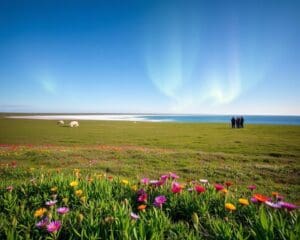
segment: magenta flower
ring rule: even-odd
[[[255,185],[251,185],[247,187],[249,188],[248,189],[252,191],[256,189],[256,186]]]
[[[131,219],[136,220],[140,218],[138,215],[132,212],[131,213],[130,215]]]
[[[157,207],[163,208],[162,207],[162,206],[167,200],[165,196],[161,195],[159,196],[157,196],[154,201],[154,205]]]
[[[9,186],[5,189],[10,192],[13,190],[13,186]]]
[[[271,207],[274,208],[281,208],[281,205],[279,203],[275,203],[270,201],[266,201],[265,203],[266,205]]]
[[[149,180],[150,182],[149,178],[142,178],[141,181],[141,183],[146,185],[149,184]]]
[[[61,207],[57,209],[57,213],[61,214],[65,214],[69,212],[69,208],[65,207]]]
[[[147,193],[141,193],[143,194],[139,195],[137,200],[139,201],[137,202],[147,202],[147,196],[148,198]]]
[[[298,208],[299,207],[291,203],[281,201],[277,203],[283,208],[288,209],[286,210],[290,211],[294,210]]]
[[[162,175],[160,178],[161,180],[166,181],[169,177],[169,175]]]
[[[197,185],[196,184],[195,189],[197,192],[198,193],[202,193],[206,191],[206,190],[203,186]]]
[[[170,172],[170,178],[173,179],[178,179],[180,177],[174,173]]]
[[[48,206],[52,206],[56,204],[57,200],[49,200],[51,201],[47,201],[45,204]]]
[[[251,197],[251,199],[250,199],[252,203],[258,203],[258,201],[255,197]]]
[[[161,180],[163,179],[159,180],[151,180],[148,182],[152,185],[156,187],[162,186],[165,182],[165,180]]]
[[[159,180],[156,184],[157,187],[162,186],[164,183],[165,185],[165,180]]]
[[[36,223],[36,227],[39,228],[45,228],[49,222],[48,218],[45,218],[40,221]]]
[[[225,187],[223,185],[219,184],[216,184],[214,185],[216,190],[219,191],[223,190]]]
[[[172,187],[171,191],[174,193],[180,193],[182,189],[179,183],[175,182],[172,183]]]
[[[61,222],[59,221],[54,221],[50,222],[47,226],[47,231],[51,233],[53,232],[57,232],[60,228],[61,226]]]

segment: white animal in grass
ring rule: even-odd
[[[78,121],[71,121],[69,124],[70,127],[79,127],[79,125]]]
[[[61,120],[57,122],[57,125],[64,125],[64,121],[62,120]]]

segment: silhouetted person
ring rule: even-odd
[[[235,128],[236,121],[234,117],[232,117],[231,120],[231,124],[232,128]]]
[[[240,124],[241,120],[239,117],[236,119],[236,128],[240,128]]]
[[[241,129],[242,128],[244,128],[244,119],[241,115],[240,122]]]

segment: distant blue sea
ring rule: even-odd
[[[157,114],[65,114],[53,115],[36,114],[34,115],[27,115],[7,116],[10,118],[33,119],[56,120],[95,120],[118,121],[130,121],[161,122],[171,122],[194,123],[230,123],[232,116],[230,115],[187,115]],[[245,124],[264,124],[287,125],[300,125],[300,116],[270,116],[244,115]],[[241,117],[239,116],[233,116],[236,117]]]
[[[161,121],[170,122],[168,121],[176,122],[180,122],[203,123],[229,123],[232,116],[224,115],[142,115],[144,116],[139,116],[141,117],[151,121]],[[258,116],[250,115],[248,116],[243,116],[245,120],[245,124],[266,124],[287,125],[300,125],[300,116]]]

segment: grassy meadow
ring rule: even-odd
[[[250,202],[251,195],[258,193],[274,197],[283,196],[285,201],[300,205],[300,126],[248,125],[243,129],[231,129],[228,124],[161,123],[97,121],[80,121],[80,128],[72,128],[56,125],[56,121],[44,120],[27,120],[0,118],[0,218],[4,220],[0,224],[0,239],[19,239],[255,239],[297,239],[300,227],[299,210],[289,211],[271,208],[261,204]],[[140,183],[141,178],[159,179],[162,174],[175,173],[181,177],[177,181],[181,183],[179,192],[173,192],[174,182],[169,176],[162,186],[154,186]],[[47,220],[60,219],[61,228],[50,233],[34,225],[47,216]],[[136,200],[142,187],[148,193],[148,200],[140,203],[146,205],[147,209],[140,212]],[[166,196],[166,203],[158,207],[152,206],[156,196]],[[225,185],[226,181],[230,183],[222,193],[215,190],[215,183]],[[56,212],[58,205],[68,207],[69,213],[60,215]],[[46,207],[46,211],[39,216],[34,217],[35,210]],[[239,198],[247,199],[251,204],[245,206],[240,206]],[[232,203],[237,210],[224,208],[225,203]],[[45,202],[51,200],[56,201],[55,206],[45,206]],[[198,185],[205,188],[205,192],[201,193],[195,190]],[[256,189],[252,193],[246,186],[255,185]],[[211,185],[201,183],[198,179],[207,179]],[[131,212],[138,213],[138,219],[129,216]],[[78,186],[70,186],[71,181],[77,181]],[[82,194],[77,194],[76,190],[83,190]]]

